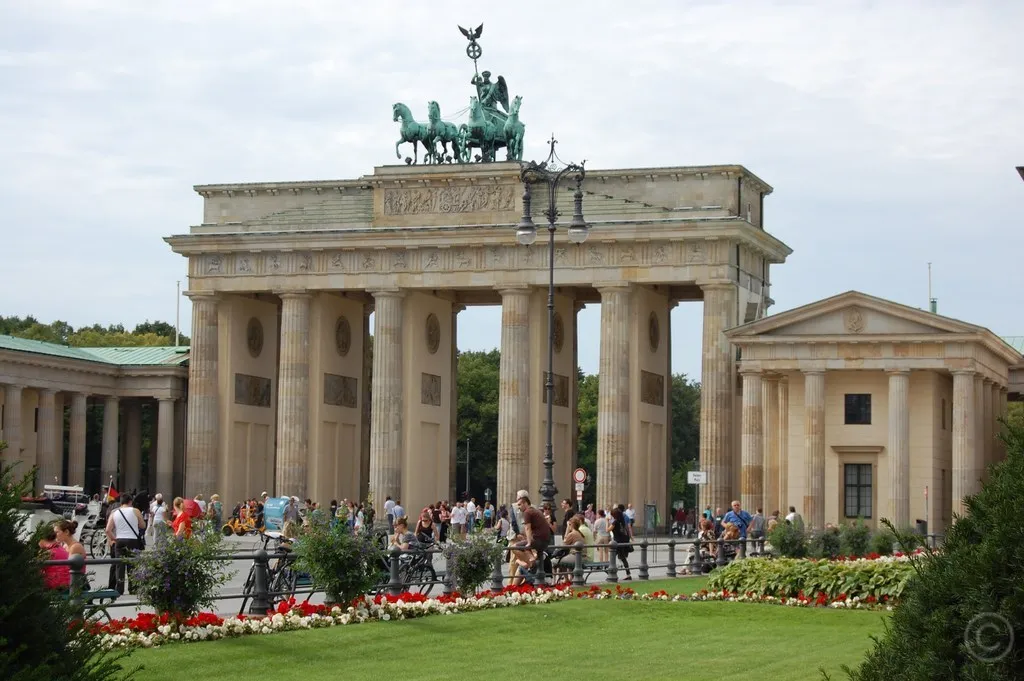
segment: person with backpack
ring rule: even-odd
[[[105,534],[111,546],[113,558],[125,558],[135,552],[144,549],[143,538],[146,524],[141,512],[132,506],[133,498],[128,494],[122,494],[119,500],[121,505],[111,512],[106,525]],[[109,588],[124,594],[125,588],[127,565],[123,562],[111,567],[109,574]]]
[[[732,509],[723,517],[723,524],[730,523],[735,526],[739,533],[739,539],[745,540],[753,517],[746,511],[742,509],[739,501],[734,500],[731,505]]]

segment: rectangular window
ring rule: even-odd
[[[844,514],[846,518],[863,518],[868,519],[872,517],[872,464],[844,464],[844,488],[845,510]]]
[[[848,425],[871,425],[871,394],[845,394],[845,418],[844,423]]]

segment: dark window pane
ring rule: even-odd
[[[848,425],[867,425],[871,424],[871,394],[846,394],[844,401],[844,423]]]

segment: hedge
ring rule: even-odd
[[[900,598],[907,583],[915,573],[913,563],[908,559],[888,558],[872,560],[832,561],[782,558],[776,559],[751,558],[736,561],[711,573],[707,588],[718,591],[723,590],[735,593],[792,598],[803,596],[813,598],[823,593],[831,600],[839,597],[869,599],[885,602],[894,601]]]

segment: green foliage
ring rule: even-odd
[[[157,321],[147,321],[137,325],[130,333],[122,324],[104,326],[99,324],[75,329],[66,322],[56,321],[49,324],[42,323],[32,316],[20,317],[15,316],[7,317],[0,316],[0,334],[66,345],[73,347],[106,347],[169,346],[175,344],[174,327],[167,322]],[[180,344],[189,345],[189,337],[181,335]]]
[[[732,592],[781,597],[795,597],[802,592],[810,599],[822,593],[833,599],[844,593],[848,598],[858,597],[865,599],[872,597],[880,601],[900,598],[914,573],[913,561],[823,561],[784,558],[774,559],[753,558],[734,562],[713,572],[707,584],[709,590],[727,590]]]
[[[863,556],[870,552],[869,549],[872,532],[870,527],[858,519],[856,522],[841,527],[839,532],[840,538],[840,554],[848,556]]]
[[[0,677],[12,681],[98,681],[117,678],[130,678],[135,672],[125,672],[120,662],[126,654],[103,651],[99,640],[85,629],[68,599],[44,588],[38,546],[17,540],[24,519],[18,513],[21,496],[30,489],[30,477],[14,479],[12,466],[5,464],[0,467]]]
[[[839,530],[834,528],[827,528],[822,530],[812,530],[807,540],[807,552],[809,557],[817,559],[834,559],[840,555],[841,542]]]
[[[153,547],[134,556],[131,561],[129,582],[133,584],[140,601],[154,608],[157,612],[186,617],[196,614],[201,608],[211,606],[218,587],[226,583],[232,574],[228,572],[228,561],[216,560],[215,556],[224,553],[221,534],[206,523],[198,523],[190,538],[170,536]]]
[[[791,558],[802,558],[807,556],[807,542],[804,530],[801,526],[785,522],[778,522],[767,534],[767,539],[775,554]]]
[[[909,681],[968,679],[989,680],[1018,679],[1024,666],[1024,646],[1020,645],[1024,631],[1024,527],[1020,515],[1020,501],[1024,496],[1024,425],[1010,424],[1002,436],[1007,445],[1007,459],[993,468],[990,478],[978,494],[965,500],[967,515],[955,519],[940,553],[920,562],[920,572],[911,580],[882,637],[878,638],[860,667],[846,672],[855,681],[899,679]]]
[[[469,443],[470,484],[471,495],[483,501],[485,488],[497,489],[497,445],[500,354],[497,349],[486,352],[467,351],[459,353],[457,366],[458,414],[457,466],[455,472],[455,487],[460,493],[465,490],[465,469],[467,438]],[[511,500],[499,500],[508,504]]]
[[[893,554],[893,546],[896,539],[895,535],[890,531],[883,529],[872,534],[869,543],[869,552],[885,556]]]
[[[464,594],[472,594],[482,584],[490,578],[495,563],[504,548],[496,543],[493,535],[489,533],[470,534],[465,541],[451,541],[444,549],[443,554],[446,559],[447,574],[458,591]]]
[[[341,522],[331,523],[329,518],[319,515],[311,517],[301,536],[293,543],[293,550],[297,558],[296,565],[298,569],[310,574],[316,588],[325,591],[328,602],[347,603],[369,591],[379,580],[383,552],[371,533],[354,534],[349,532],[347,525]]]

